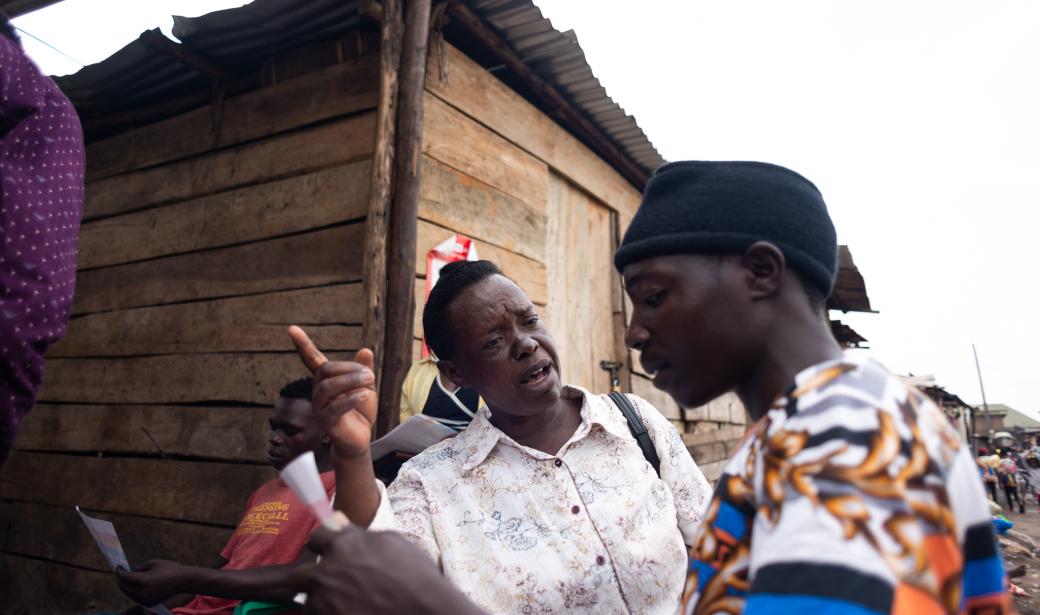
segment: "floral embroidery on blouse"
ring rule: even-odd
[[[555,456],[520,445],[493,426],[486,406],[464,432],[429,449],[404,465],[396,481],[386,491],[371,529],[398,529],[438,561],[446,576],[481,607],[490,612],[544,613],[580,611],[602,613],[674,613],[682,590],[686,565],[686,547],[703,518],[711,490],[673,426],[645,400],[629,396],[647,426],[662,461],[660,479],[644,457],[619,410],[606,395],[595,395],[576,387],[566,387],[565,395],[583,396],[580,426]]]

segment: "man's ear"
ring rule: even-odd
[[[466,380],[455,367],[452,361],[448,360],[438,360],[437,366],[442,376],[446,377],[459,388],[470,388],[470,386]]]
[[[774,244],[764,241],[759,241],[748,247],[740,259],[747,274],[751,300],[756,300],[771,297],[777,293],[783,280],[786,270],[786,260],[781,250]]]

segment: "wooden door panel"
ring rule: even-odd
[[[550,184],[547,262],[549,285],[549,301],[546,318],[556,341],[565,382],[579,385],[596,392],[607,392],[610,387],[609,374],[598,366],[602,360],[620,361],[622,357],[616,356],[618,333],[615,329],[613,285],[618,283],[611,262],[614,246],[612,211],[555,174]]]

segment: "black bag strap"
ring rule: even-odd
[[[646,459],[654,469],[660,478],[660,460],[652,440],[644,423],[637,413],[627,396],[619,392],[610,392],[609,397],[618,407],[626,418],[630,431],[635,438]]]

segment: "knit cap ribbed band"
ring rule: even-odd
[[[813,184],[799,174],[780,166],[758,162],[681,161],[661,166],[649,181],[640,206],[614,258],[616,268],[621,271],[627,264],[655,256],[689,253],[712,254],[739,253],[757,241],[768,241],[780,248],[792,269],[825,296],[830,295],[837,270],[837,249],[836,234],[820,192]]]

